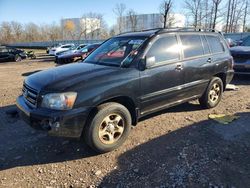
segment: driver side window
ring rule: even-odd
[[[170,36],[165,36],[158,39],[153,43],[151,47],[147,53],[147,58],[153,58],[155,59],[155,63],[162,63],[168,61],[180,60],[180,54],[176,36],[174,35],[168,35]]]

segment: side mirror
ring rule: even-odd
[[[145,57],[146,67],[148,68],[154,66],[156,62],[155,56],[150,56],[152,57]]]
[[[143,71],[147,68],[154,66],[156,62],[155,57],[156,56],[148,57],[146,56],[140,60],[139,67],[140,70]]]

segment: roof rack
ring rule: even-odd
[[[187,27],[177,27],[173,28],[163,28],[156,33],[161,33],[169,31],[189,31],[204,32],[210,32],[221,33],[221,32],[215,29],[209,28],[203,28]]]
[[[193,32],[191,31],[200,32],[213,32],[218,33],[222,35],[223,35],[222,32],[219,31],[215,29],[209,28],[203,28],[187,27],[170,27],[168,28],[155,28],[143,30],[135,31],[136,32],[140,32],[155,31],[154,34],[158,34],[167,32],[176,31],[188,31]],[[128,32],[125,32],[118,35],[120,35],[128,33],[132,33],[132,31]]]
[[[135,31],[131,31],[123,32],[119,34],[118,35],[118,36],[121,35],[129,33],[138,32],[144,32],[158,30],[155,32],[157,32],[162,29],[164,28],[151,28],[153,29],[148,29]]]

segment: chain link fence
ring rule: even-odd
[[[9,44],[8,46],[20,48],[32,48],[45,49],[45,48],[53,46],[59,44],[72,44],[72,43],[76,45],[83,44],[87,44],[100,43],[104,41],[102,40],[58,40],[60,41],[55,41],[39,42],[25,42],[21,43]]]

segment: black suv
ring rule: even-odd
[[[207,108],[213,108],[219,103],[226,86],[232,79],[234,73],[233,68],[233,61],[223,36],[217,32],[203,31],[192,29],[156,29],[146,31],[121,34],[106,41],[86,58],[83,62],[62,66],[34,74],[25,79],[23,87],[23,94],[17,98],[17,104],[23,118],[34,128],[47,130],[50,135],[70,137],[83,137],[92,148],[99,152],[108,152],[120,146],[127,138],[131,129],[131,125],[136,125],[140,118],[154,112],[192,100],[199,99],[201,105]]]
[[[250,36],[247,36],[243,41],[240,46],[237,46],[230,48],[231,53],[234,59],[234,66],[235,74],[244,75],[250,75]]]
[[[0,46],[0,62],[13,61],[21,61],[21,60],[26,58],[27,57],[24,51],[19,49],[13,48],[12,47]]]

